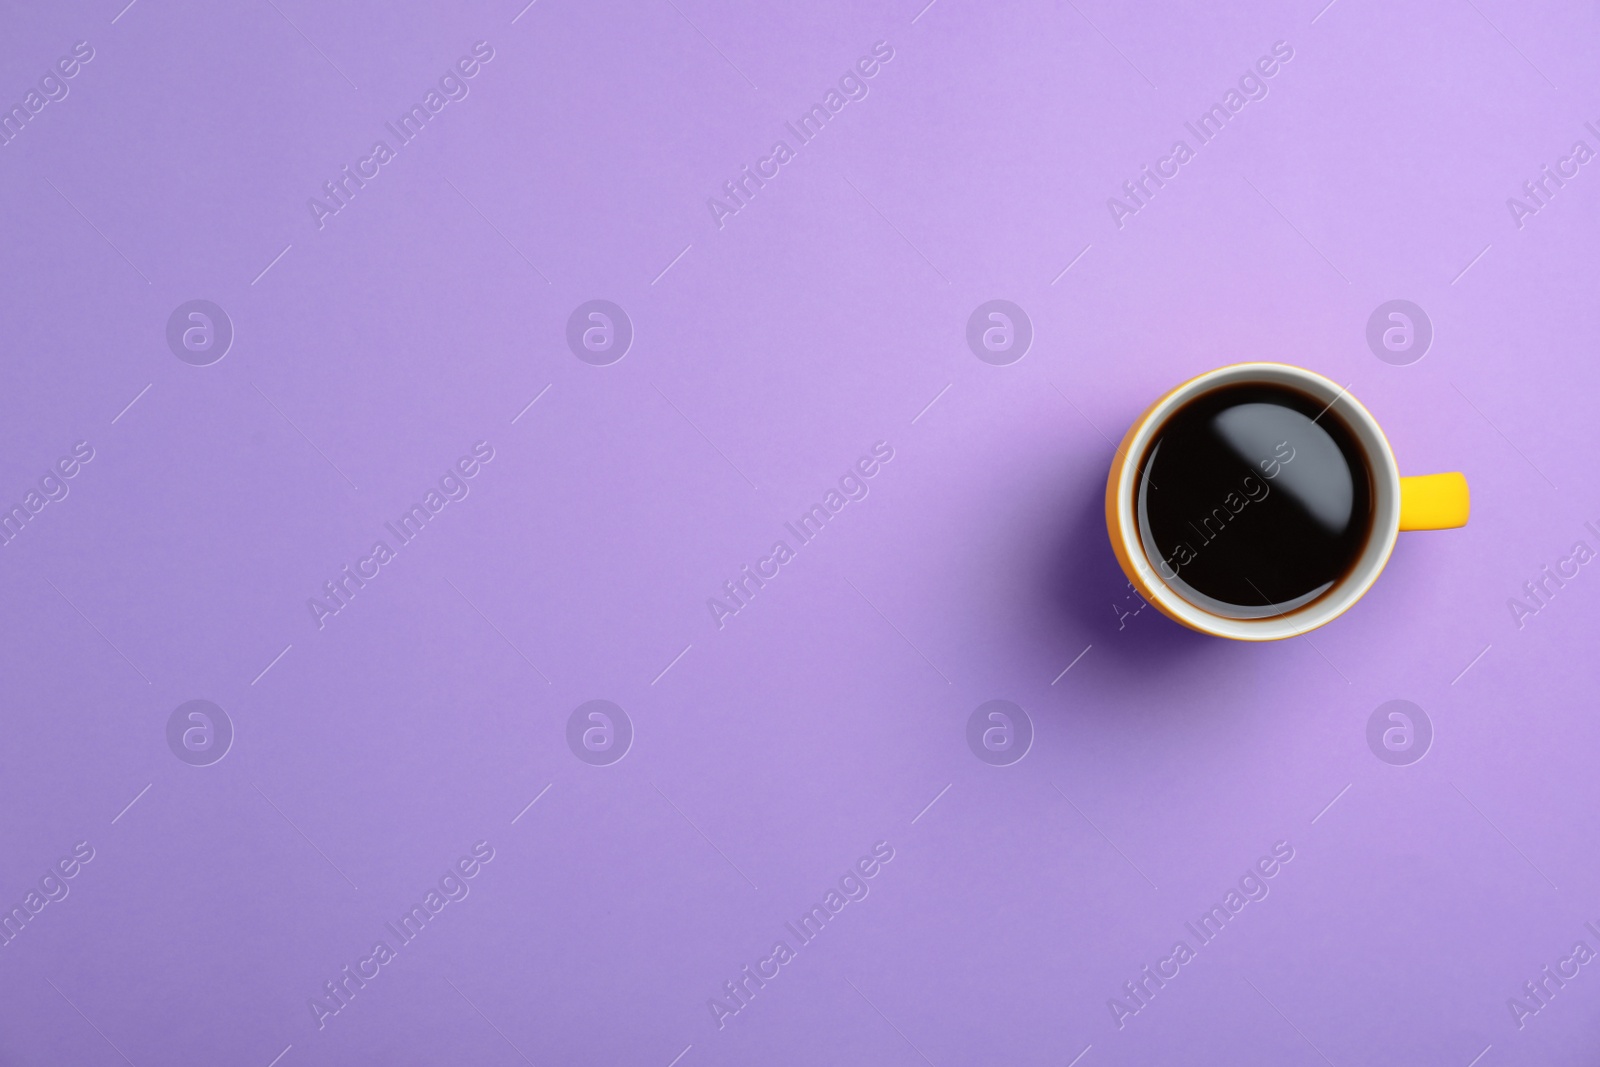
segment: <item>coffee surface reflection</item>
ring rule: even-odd
[[[1372,479],[1353,435],[1333,410],[1298,390],[1272,386],[1228,386],[1202,394],[1171,414],[1142,458],[1137,497],[1137,523],[1145,551],[1163,580],[1198,607],[1231,618],[1257,618],[1286,613],[1318,599],[1352,571],[1366,542],[1372,520]]]

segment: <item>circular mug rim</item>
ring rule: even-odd
[[[1107,484],[1106,513],[1113,549],[1125,574],[1149,603],[1174,620],[1199,632],[1238,640],[1267,641],[1294,637],[1331,622],[1350,609],[1371,587],[1387,563],[1399,534],[1400,476],[1392,448],[1374,416],[1344,388],[1316,372],[1288,364],[1262,361],[1231,364],[1198,375],[1165,392],[1134,421],[1118,449]],[[1374,481],[1372,530],[1350,574],[1313,602],[1278,615],[1252,619],[1233,618],[1216,614],[1187,600],[1161,578],[1146,554],[1136,521],[1136,488],[1139,469],[1152,439],[1177,408],[1204,393],[1224,386],[1256,382],[1291,386],[1326,402],[1352,433],[1363,452]]]

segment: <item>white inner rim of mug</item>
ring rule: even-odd
[[[1137,564],[1163,610],[1206,632],[1247,640],[1269,640],[1296,635],[1331,621],[1355,603],[1370,587],[1390,555],[1399,529],[1399,475],[1393,454],[1375,419],[1362,405],[1331,380],[1301,368],[1269,362],[1228,366],[1199,377],[1168,397],[1144,419],[1125,454],[1119,458],[1118,504],[1124,550]],[[1346,575],[1329,588],[1303,598],[1301,604],[1255,618],[1238,618],[1210,611],[1174,589],[1151,564],[1137,511],[1138,479],[1150,447],[1173,412],[1202,394],[1225,386],[1255,383],[1293,388],[1322,402],[1348,429],[1364,456],[1372,482],[1372,516],[1368,539]]]

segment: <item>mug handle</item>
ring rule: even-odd
[[[1456,528],[1467,525],[1470,509],[1470,495],[1467,480],[1460,471],[1428,475],[1400,477],[1401,493],[1399,527],[1400,531],[1430,530]]]

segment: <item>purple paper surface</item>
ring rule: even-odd
[[[0,16],[0,340],[0,710],[0,1064],[501,1064],[1586,1064],[1600,1044],[1600,861],[1594,846],[1600,491],[1594,411],[1600,112],[1593,6],[1504,1],[1127,6],[1103,3],[640,4],[103,1],[11,7]],[[1405,473],[1464,470],[1475,497],[1465,530],[1404,534],[1380,582],[1349,614],[1309,636],[1262,646],[1201,638],[1140,605],[1110,555],[1101,502],[1114,442],[1155,395],[1204,369],[1255,358],[1297,363],[1347,385],[1383,424]]]

